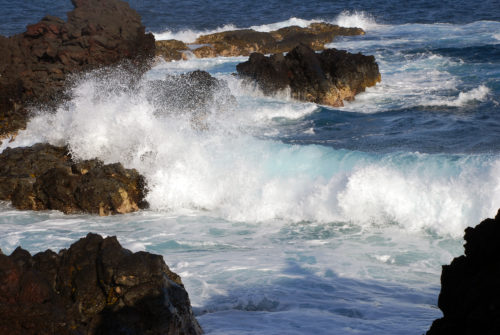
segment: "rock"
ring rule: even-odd
[[[155,42],[156,46],[156,56],[160,56],[166,61],[179,60],[183,59],[183,55],[182,51],[190,50],[189,48],[183,41],[173,40],[163,40]]]
[[[427,334],[432,335],[438,335],[482,334],[487,335],[500,334],[500,288],[499,284],[500,272],[500,209],[494,219],[486,219],[474,228],[469,227],[465,231],[465,254],[452,260],[450,265],[443,265],[441,280],[441,291],[439,296],[438,305],[444,314],[443,318],[435,320]]]
[[[104,215],[133,212],[148,206],[145,200],[146,189],[144,179],[136,170],[123,168],[120,163],[104,165],[99,160],[91,160],[75,162],[65,147],[56,147],[49,144],[37,144],[31,147],[6,149],[0,154],[0,200],[10,200],[16,208],[24,210],[41,210],[50,209],[59,210],[65,213],[76,213],[83,212]]]
[[[26,32],[7,38],[0,35],[0,136],[10,133],[25,127],[29,114],[26,108],[29,104],[40,103],[46,104],[58,102],[68,74],[74,73],[129,60],[136,66],[146,69],[150,58],[154,56],[155,44],[152,34],[146,34],[139,15],[126,2],[119,0],[72,0],[75,9],[69,13],[67,22],[52,16],[46,16],[38,23],[28,26]]]
[[[364,91],[366,87],[373,86],[382,79],[374,57],[360,54],[352,54],[345,51],[334,49],[328,49],[318,54],[306,45],[300,44],[285,56],[281,54],[275,54],[268,57],[258,53],[251,54],[248,61],[237,65],[237,71],[242,77],[251,79],[256,81],[265,94],[274,94],[278,91],[290,88],[292,97],[299,100],[334,106],[343,106],[343,101],[353,101],[355,95]]]
[[[86,237],[56,254],[50,250],[31,256],[27,251],[18,247],[9,257],[0,253],[0,333],[14,335],[35,335],[86,334],[90,335],[107,334],[202,334],[202,330],[192,312],[188,295],[179,276],[171,271],[165,263],[162,256],[141,252],[134,253],[121,247],[115,236],[104,238],[98,235],[89,233]]]
[[[330,43],[334,40],[336,36],[342,36],[363,35],[364,31],[360,28],[345,28],[326,23],[314,23],[304,28],[297,26],[286,27],[272,32],[260,32],[250,29],[228,31],[201,36],[196,40],[194,44],[208,44],[192,51],[199,58],[221,56],[247,56],[254,52],[258,52],[264,54],[288,52],[301,43],[306,45],[315,50],[323,50],[325,44]]]
[[[178,75],[167,75],[165,80],[159,80],[149,81],[147,89],[148,99],[154,107],[156,115],[163,115],[172,114],[183,115],[188,114],[191,118],[198,125],[211,113],[217,113],[226,111],[236,105],[236,101],[229,88],[226,81],[212,77],[208,72],[198,70],[189,73]]]

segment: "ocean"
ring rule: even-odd
[[[159,39],[177,38],[189,42],[204,33],[240,28],[268,31],[291,25],[305,26],[317,21],[364,28],[365,36],[340,37],[327,46],[376,56],[383,80],[339,109],[294,101],[285,94],[269,97],[231,74],[246,57],[199,59],[167,63],[158,61],[136,88],[124,88],[125,76],[118,68],[104,78],[97,72],[81,77],[71,92],[72,99],[53,113],[35,107],[33,119],[12,143],[4,143],[0,149],[43,142],[68,145],[75,157],[85,159],[97,157],[107,163],[119,162],[142,173],[148,181],[150,210],[110,217],[15,210],[8,203],[0,203],[0,248],[8,254],[19,245],[33,253],[50,248],[58,251],[90,232],[117,236],[122,245],[134,251],[143,250],[163,255],[167,264],[182,277],[199,323],[208,334],[423,334],[441,314],[437,306],[442,265],[463,253],[463,229],[497,213],[500,201],[500,1],[413,1],[404,4],[386,0],[372,1],[202,1],[130,0],[142,16],[145,27]],[[205,127],[193,127],[190,112],[157,114],[148,99],[147,81],[200,68],[226,81],[237,102],[227,111],[210,105]],[[69,1],[1,1],[0,35],[16,34],[48,13],[63,17],[72,7]]]

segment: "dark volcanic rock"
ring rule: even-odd
[[[48,144],[37,144],[31,147],[11,149],[7,148],[0,155],[0,200],[10,200],[16,208],[26,210],[36,210],[53,209],[68,213],[84,212],[104,215],[133,212],[141,208],[146,208],[147,204],[144,199],[146,191],[144,178],[134,169],[124,169],[120,163],[104,165],[100,161],[90,160],[79,162],[73,161],[66,148],[53,146]]]
[[[155,48],[154,37],[150,34],[146,34],[139,15],[126,2],[119,0],[71,0],[76,8],[69,13],[67,22],[52,16],[46,16],[39,23],[28,26],[26,32],[9,38],[0,36],[0,138],[14,134],[16,130],[25,127],[28,115],[25,107],[27,103],[53,103],[62,90],[68,74],[116,63],[126,59],[131,60],[135,65],[145,67],[149,58],[153,57]]]
[[[148,83],[149,86],[147,90],[149,99],[155,108],[155,112],[160,115],[171,114],[184,114],[188,113],[195,120],[199,121],[207,116],[207,114],[214,112],[223,112],[236,105],[236,101],[229,88],[226,81],[212,77],[208,72],[197,70],[185,74],[177,75],[167,75],[165,79],[152,81]]]
[[[336,36],[342,36],[363,35],[364,31],[359,28],[346,28],[326,23],[314,23],[304,28],[297,26],[286,27],[272,32],[259,32],[251,29],[247,29],[228,31],[200,36],[195,42],[195,44],[209,44],[192,51],[196,56],[202,58],[206,57],[225,56],[247,56],[254,52],[264,53],[262,54],[288,52],[301,43],[306,45],[315,50],[323,50],[325,44],[332,42]]]
[[[237,71],[242,76],[255,80],[266,94],[272,94],[289,87],[293,97],[299,100],[334,106],[343,106],[343,100],[352,101],[355,95],[364,91],[366,87],[373,86],[382,79],[374,57],[360,54],[352,54],[342,50],[328,49],[318,54],[306,45],[302,44],[296,47],[285,56],[281,54],[275,54],[268,57],[258,53],[251,54],[248,61],[237,65]]]
[[[438,306],[444,314],[443,318],[435,320],[427,334],[432,335],[474,335],[478,334],[485,335],[491,335],[500,334],[500,209],[494,219],[486,219],[474,228],[469,227],[465,231],[465,255],[455,258],[450,265],[444,265],[441,277],[441,292],[439,296]]]
[[[179,276],[172,272],[165,263],[162,256],[141,252],[134,253],[121,247],[116,237],[103,238],[95,234],[89,234],[67,249],[63,249],[57,254],[49,250],[32,256],[26,251],[18,247],[9,257],[0,253],[0,334],[20,335],[111,334],[135,335],[148,334],[201,334],[202,330],[193,315],[188,295]]]

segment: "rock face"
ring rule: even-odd
[[[161,40],[155,42],[156,46],[156,56],[161,56],[166,61],[179,60],[183,59],[183,51],[189,50],[189,48],[183,41],[173,40]]]
[[[323,50],[325,44],[332,42],[336,36],[342,36],[363,35],[364,31],[359,28],[346,28],[326,23],[313,23],[305,28],[295,26],[287,27],[271,32],[259,32],[249,29],[222,32],[208,35],[200,36],[195,42],[195,44],[208,44],[208,45],[192,51],[198,57],[229,56],[247,56],[254,52],[264,53],[262,54],[288,52],[301,43],[306,45],[315,50]],[[206,49],[213,49],[210,52]]]
[[[14,335],[72,335],[83,334],[94,335],[115,334],[119,335],[162,334],[201,334],[202,330],[193,315],[188,295],[179,276],[170,270],[161,256],[143,252],[134,253],[121,247],[116,237],[103,238],[95,234],[89,234],[67,249],[63,249],[57,254],[50,250],[32,256],[25,250],[19,247],[9,256],[0,253],[0,333]]]
[[[90,69],[100,66],[113,64],[129,58],[136,66],[145,65],[147,60],[154,55],[155,46],[154,37],[150,34],[146,34],[139,15],[126,2],[119,0],[71,0],[76,9],[68,13],[68,20],[64,21],[56,17],[46,16],[39,23],[28,26],[26,32],[9,38],[0,36],[0,137],[5,137],[19,129],[25,127],[28,114],[25,103],[55,103],[62,90],[68,74]]]
[[[465,233],[465,254],[453,260],[450,265],[444,265],[441,277],[441,292],[439,296],[438,305],[445,317],[434,321],[427,335],[458,335],[463,334],[471,335],[475,334],[488,335],[500,334],[500,287],[499,283],[500,273],[500,209],[494,219],[486,219],[474,228],[466,228]]]
[[[186,74],[176,75],[167,75],[164,80],[157,80],[149,82],[148,97],[152,104],[155,108],[155,112],[159,115],[174,114],[184,114],[189,113],[194,119],[199,120],[205,118],[209,113],[216,112],[223,112],[236,105],[236,101],[229,88],[226,81],[212,77],[208,72],[197,70]]]
[[[135,170],[125,169],[120,163],[104,165],[99,160],[90,160],[78,162],[73,161],[66,147],[57,147],[47,144],[37,144],[31,147],[6,149],[0,154],[0,200],[10,200],[16,208],[24,210],[41,210],[50,209],[59,210],[65,213],[76,213],[83,212],[104,215],[133,212],[147,207],[147,203],[144,199],[146,191],[144,178]]]
[[[275,54],[267,57],[259,53],[252,53],[248,61],[237,65],[237,71],[242,76],[256,81],[265,94],[274,94],[278,91],[290,88],[292,97],[298,100],[333,106],[343,106],[343,101],[353,100],[355,95],[364,91],[366,87],[373,86],[382,79],[374,57],[360,54],[352,54],[342,50],[328,49],[318,54],[306,45],[302,44],[296,47],[285,56],[281,54]]]

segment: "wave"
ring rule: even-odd
[[[357,27],[361,28],[366,31],[372,30],[372,29],[381,27],[381,25],[376,22],[373,16],[363,11],[344,11],[336,17],[332,22],[333,23],[338,25],[342,27]]]
[[[495,205],[492,200],[500,198],[500,158],[493,156],[432,155],[413,153],[371,154],[312,145],[299,146],[266,139],[257,133],[248,131],[246,124],[254,124],[254,129],[267,129],[269,120],[253,115],[266,112],[267,108],[284,109],[283,115],[287,114],[288,104],[272,106],[268,101],[253,100],[251,108],[244,108],[245,102],[239,97],[238,105],[226,112],[215,111],[205,119],[206,127],[201,128],[192,125],[192,114],[156,115],[154,107],[147,98],[149,86],[143,82],[133,88],[123,86],[125,76],[118,72],[104,79],[99,74],[87,75],[72,90],[72,100],[59,108],[55,114],[41,112],[29,122],[26,130],[21,132],[11,146],[27,145],[41,141],[58,145],[68,144],[73,155],[79,159],[99,158],[107,163],[122,162],[125,166],[135,168],[146,177],[150,191],[147,199],[154,210],[174,212],[197,211],[235,221],[256,222],[274,220],[326,222],[337,221],[350,221],[362,225],[397,224],[408,230],[430,229],[441,234],[461,235],[464,227],[494,212]]]
[[[438,100],[434,100],[424,104],[428,106],[442,106],[459,107],[463,107],[475,101],[485,101],[490,93],[490,89],[484,85],[480,86],[467,92],[460,92],[457,98],[453,99],[454,98],[443,98]]]

